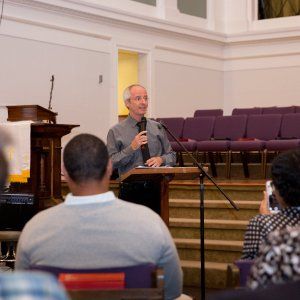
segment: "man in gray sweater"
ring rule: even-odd
[[[95,136],[87,134],[81,134],[72,139],[64,149],[63,160],[64,164],[63,171],[71,192],[66,198],[64,203],[40,212],[29,221],[24,228],[18,244],[16,262],[16,269],[27,269],[32,265],[43,265],[77,269],[102,268],[129,266],[147,263],[153,263],[163,268],[165,276],[165,293],[166,299],[174,299],[181,295],[182,283],[182,273],[177,252],[174,243],[166,226],[159,216],[147,207],[123,201],[115,197],[113,193],[109,191],[109,183],[112,167],[105,144]]]

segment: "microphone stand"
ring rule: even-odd
[[[52,110],[51,102],[52,100],[52,96],[54,85],[54,75],[52,75],[50,80],[51,84],[50,95],[48,109],[51,110]]]
[[[159,122],[164,129],[168,132],[181,148],[186,152],[193,162],[198,168],[200,171],[199,180],[200,178],[200,266],[201,264],[200,273],[200,280],[201,296],[201,300],[205,300],[205,251],[204,246],[205,248],[204,235],[204,195],[205,191],[204,180],[205,177],[211,181],[214,185],[229,202],[234,209],[239,210],[239,209],[232,199],[231,200],[219,186],[215,181],[205,170],[201,164],[197,162],[197,161],[194,157],[178,139],[168,128],[166,125],[161,122]]]

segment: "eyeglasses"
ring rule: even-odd
[[[139,101],[143,99],[143,100],[148,101],[149,100],[148,96],[136,96],[136,97],[132,99]]]

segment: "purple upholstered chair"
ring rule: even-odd
[[[286,114],[295,113],[295,108],[294,106],[280,107],[275,106],[273,107],[263,107],[262,110],[262,114]]]
[[[65,286],[71,299],[156,299],[164,299],[164,279],[163,270],[150,263],[146,264],[126,267],[122,267],[99,269],[79,269],[64,268],[47,266],[31,266],[31,270],[39,270],[51,273],[59,278],[59,279]],[[84,276],[85,280],[83,281],[80,276]],[[99,277],[102,276],[103,280],[99,280]],[[92,277],[94,273],[96,277]]]
[[[247,282],[248,276],[249,278],[251,268],[254,263],[254,260],[238,260],[233,263],[238,267],[239,271],[240,287],[245,287]]]
[[[161,122],[165,125],[166,125],[169,130],[173,133],[176,138],[181,139],[182,137],[183,128],[185,119],[181,117],[169,117],[167,118],[157,118],[157,122]],[[174,138],[170,135],[167,133],[169,141],[174,141]]]
[[[300,106],[295,106],[295,113],[300,113]]]
[[[186,118],[183,129],[182,140],[183,144],[189,152],[194,152],[197,148],[197,141],[210,140],[212,136],[214,125],[215,117],[198,117],[196,118]],[[184,151],[176,142],[171,142],[172,147],[175,152],[180,153]],[[182,163],[183,165],[183,160]]]
[[[287,114],[283,115],[280,132],[280,139],[274,139],[267,141],[266,142],[266,154],[271,151],[278,152],[283,151],[300,148],[300,113],[294,113],[290,114]]]
[[[255,108],[234,108],[232,112],[232,115],[257,115],[262,113],[262,108],[258,107],[253,107]]]
[[[184,118],[180,117],[167,117],[165,118],[157,118],[157,119],[158,122],[162,122],[174,135],[177,139],[181,140],[182,138],[183,128],[185,120]],[[175,151],[173,147],[175,147],[178,145],[177,144],[172,136],[167,132],[167,135],[173,149]],[[183,164],[183,160],[182,153],[180,152],[176,152],[177,158],[177,160],[182,167]]]
[[[213,176],[217,176],[216,168],[214,162],[212,152],[226,152],[226,174],[229,178],[229,169],[230,161],[231,155],[230,157],[229,151],[230,141],[239,140],[237,139],[242,138],[245,136],[247,120],[247,115],[235,115],[233,116],[222,116],[216,117],[215,122],[213,134],[213,140],[207,141],[203,141],[197,142],[197,152],[208,152]]]
[[[261,153],[262,168],[263,176],[265,173],[265,165],[266,167],[265,158],[266,160],[264,149],[265,149],[266,141],[276,139],[279,135],[280,127],[281,125],[282,115],[278,114],[268,114],[264,115],[249,115],[247,125],[246,132],[246,136],[245,140],[237,141],[230,141],[230,149],[232,152],[237,151],[241,152],[242,159],[245,177],[249,177],[249,173],[247,157],[248,152],[257,151]]]
[[[198,117],[213,116],[217,117],[218,116],[223,116],[223,110],[221,109],[202,109],[200,110],[196,110],[194,113],[194,117]]]

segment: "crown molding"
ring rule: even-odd
[[[86,19],[88,21],[102,23],[119,26],[127,26],[141,30],[154,31],[163,34],[171,35],[187,39],[205,40],[208,42],[226,46],[235,45],[241,45],[265,42],[268,41],[280,42],[293,39],[300,39],[300,28],[296,26],[294,27],[266,29],[252,29],[245,32],[226,34],[212,31],[205,28],[199,28],[163,19],[150,16],[141,15],[124,10],[106,6],[94,2],[81,0],[52,0],[51,4],[45,0],[5,0],[5,6],[11,5],[17,7],[27,7],[37,10],[41,10],[62,15],[67,15],[71,17]],[[4,19],[6,16],[6,8],[4,11]]]
[[[152,16],[139,15],[126,11],[97,4],[93,4],[81,1],[61,0],[52,0],[50,5],[48,1],[42,0],[6,0],[5,4],[6,6],[10,5],[16,7],[25,7],[37,10],[42,10],[50,13],[54,13],[62,15],[67,15],[71,17],[86,19],[88,21],[103,23],[119,26],[124,26],[124,25],[142,30],[154,31],[170,35],[180,36],[182,38],[206,40],[212,43],[224,44],[226,37],[224,34],[210,31],[203,28],[198,28],[158,18],[150,17]],[[4,10],[4,19],[6,15],[6,10]]]

